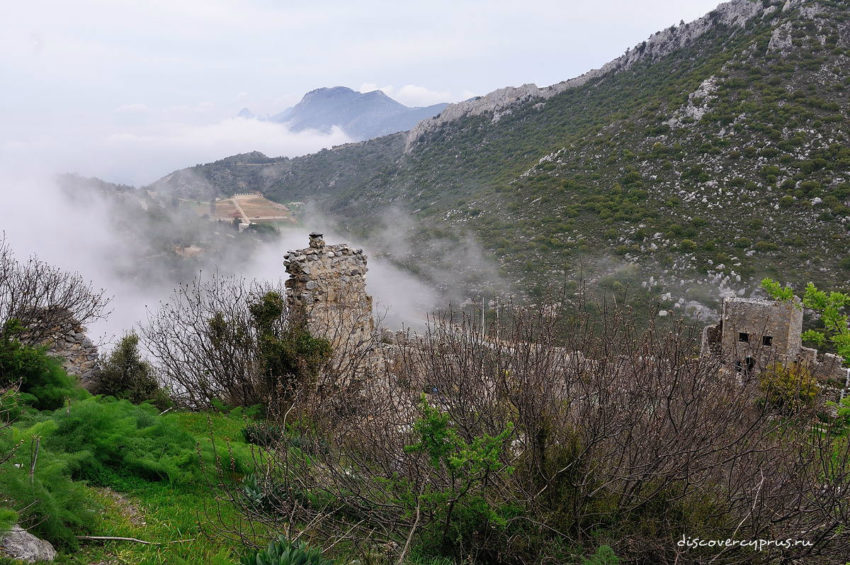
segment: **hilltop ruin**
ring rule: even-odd
[[[348,244],[326,245],[321,233],[310,233],[308,248],[288,252],[284,257],[284,264],[289,277],[285,284],[290,315],[304,322],[311,335],[323,337],[329,340],[335,351],[352,351],[363,347],[370,343],[375,328],[372,313],[372,298],[366,291],[367,258],[362,249],[351,248]]]

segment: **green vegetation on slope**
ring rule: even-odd
[[[244,184],[280,201],[311,199],[355,233],[367,233],[385,208],[402,207],[419,219],[420,242],[435,237],[462,238],[470,232],[496,257],[508,279],[529,288],[597,264],[603,274],[624,263],[639,265],[643,283],[651,276],[678,297],[705,303],[715,287],[745,288],[766,274],[802,285],[802,271],[822,286],[841,287],[846,284],[849,263],[845,258],[850,218],[849,102],[845,69],[850,65],[850,36],[847,3],[824,0],[808,2],[785,11],[775,1],[741,27],[715,23],[706,33],[661,57],[650,57],[545,100],[536,98],[514,104],[508,111],[463,117],[425,132],[405,154],[401,136],[392,136],[295,159],[226,160],[174,174],[175,179],[195,175],[224,193]],[[178,186],[170,176],[153,186],[162,191]],[[784,47],[772,39],[787,32],[791,44]],[[415,260],[434,261],[422,245]]]

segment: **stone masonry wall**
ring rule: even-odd
[[[731,363],[746,363],[746,359],[751,359],[752,369],[757,372],[776,361],[785,363],[798,357],[802,346],[801,340],[803,313],[800,303],[767,300],[733,298],[723,301],[721,349],[725,361]]]
[[[97,367],[98,361],[98,347],[87,337],[85,328],[70,313],[57,316],[55,312],[45,318],[51,320],[50,327],[44,324],[37,328],[36,335],[47,337],[41,339],[36,345],[47,345],[47,354],[60,358],[63,367],[68,374],[77,376],[84,385],[90,380]],[[26,343],[33,341],[26,332],[21,337],[22,341]]]
[[[798,301],[790,302],[756,299],[732,298],[724,301],[721,319],[718,324],[705,327],[702,334],[701,355],[719,358],[727,367],[756,374],[774,362],[789,363],[799,362],[806,366],[819,381],[835,389],[842,389],[847,385],[848,369],[843,366],[842,359],[832,354],[819,355],[817,350],[801,346],[803,310]]]
[[[366,256],[361,249],[353,249],[348,244],[326,245],[321,234],[311,233],[309,247],[286,253],[284,263],[289,278],[286,282],[287,294],[290,315],[302,318],[311,334],[328,339],[336,351],[350,351],[370,342],[374,328],[372,313],[372,299],[366,292]]]

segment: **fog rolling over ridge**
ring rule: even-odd
[[[19,259],[33,256],[71,272],[77,272],[112,297],[107,318],[91,325],[90,333],[97,341],[110,342],[146,319],[148,311],[169,297],[175,287],[198,276],[206,278],[215,273],[268,282],[281,282],[287,277],[283,265],[283,255],[287,250],[307,247],[309,231],[324,231],[328,242],[350,241],[353,245],[362,246],[369,257],[368,290],[374,297],[376,317],[390,328],[421,327],[432,310],[447,301],[446,294],[440,294],[414,275],[393,265],[391,251],[402,252],[400,247],[389,250],[368,241],[361,245],[335,230],[331,222],[318,215],[304,221],[302,227],[283,229],[279,235],[262,238],[240,234],[227,222],[213,222],[196,216],[194,211],[174,210],[162,206],[139,189],[92,188],[85,179],[59,179],[46,175],[7,176],[7,195],[0,211],[0,221],[5,239]]]

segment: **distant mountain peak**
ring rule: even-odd
[[[411,129],[421,121],[439,114],[447,104],[438,104],[426,107],[408,107],[398,102],[379,90],[367,92],[359,92],[343,86],[317,88],[306,93],[298,104],[271,117],[270,121],[285,123],[294,131],[314,129],[328,133],[335,126],[340,128],[348,135],[357,140],[369,139]]]

